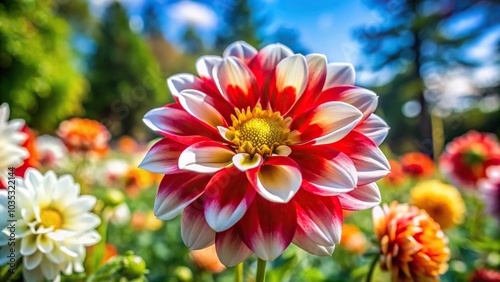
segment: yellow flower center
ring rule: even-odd
[[[281,145],[287,145],[292,142],[288,139],[290,131],[289,128],[291,118],[284,119],[279,112],[274,112],[267,110],[263,110],[259,104],[252,110],[249,108],[241,110],[235,109],[235,115],[231,115],[233,124],[225,136],[234,143],[236,151],[242,153],[244,152],[253,155],[257,153],[261,155],[271,155],[277,147]]]
[[[63,222],[63,220],[62,216],[60,212],[54,209],[48,208],[44,208],[46,209],[42,209],[40,213],[41,223],[45,228],[48,228],[53,227],[54,229],[55,230],[61,227]]]

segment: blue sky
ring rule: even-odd
[[[299,40],[310,52],[327,54],[329,61],[348,62],[358,65],[362,62],[363,54],[359,44],[353,37],[353,28],[360,27],[374,28],[383,23],[383,17],[365,5],[363,0],[325,0],[321,1],[307,0],[249,0],[253,10],[257,16],[266,16],[269,20],[266,30],[267,35],[280,26],[295,29],[299,34]],[[137,32],[141,31],[143,20],[141,16],[145,3],[154,3],[159,9],[163,30],[167,39],[180,48],[181,44],[179,39],[188,25],[194,25],[207,44],[213,42],[216,30],[223,20],[222,14],[228,7],[233,0],[119,0],[128,10],[131,17],[130,24]],[[494,61],[498,56],[493,47],[500,38],[500,25],[496,28],[485,34],[484,39],[468,49],[463,55],[478,57],[487,62]],[[478,22],[481,17],[481,11],[472,11],[448,27],[444,27],[448,34],[459,33]],[[498,80],[499,70],[492,64],[483,67],[473,74],[460,75],[459,79],[474,80],[483,79]],[[391,74],[385,73],[359,72],[357,81],[363,83],[382,83],[391,78]],[[96,15],[100,15],[108,4],[116,0],[90,0],[92,10]],[[457,92],[455,87],[451,92]]]

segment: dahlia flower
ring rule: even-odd
[[[384,204],[383,207],[377,206],[372,211],[375,233],[380,243],[381,261],[381,268],[391,272],[392,276],[392,281],[439,281],[439,276],[447,271],[448,267],[447,261],[450,259],[450,251],[447,245],[448,241],[440,227],[425,211],[414,206],[392,202],[390,205]]]
[[[99,217],[90,212],[96,203],[96,197],[88,195],[80,195],[79,186],[69,174],[58,178],[52,170],[43,175],[35,169],[29,168],[26,172],[24,179],[20,178],[16,179],[16,238],[15,245],[18,252],[17,257],[22,256],[23,262],[23,276],[25,281],[40,281],[57,279],[62,271],[66,274],[83,271],[83,263],[85,256],[85,247],[95,244],[100,240],[99,234],[94,230],[100,223]],[[3,213],[2,224],[7,227],[3,230],[0,236],[0,265],[7,263],[10,248],[12,247],[9,242],[10,233],[7,222],[7,213]],[[1,191],[3,200],[1,204],[5,209],[6,203],[6,191]]]
[[[487,210],[489,213],[497,218],[497,220],[500,220],[500,165],[496,166],[489,166],[486,170],[486,174],[487,178],[480,179],[478,183],[479,188],[481,192],[481,197],[486,204]]]
[[[219,273],[225,270],[226,268],[220,261],[217,256],[215,245],[212,245],[206,248],[198,250],[193,250],[189,252],[189,257],[197,267],[204,271],[207,271],[213,273]]]
[[[342,234],[340,244],[343,247],[348,251],[355,254],[363,254],[366,250],[368,248],[368,244],[367,240],[365,236],[357,226],[353,224],[344,224],[342,230]]]
[[[464,201],[459,191],[454,187],[437,180],[428,180],[418,183],[410,192],[411,204],[421,209],[423,209],[444,229],[450,228],[463,222],[466,210]]]
[[[150,149],[140,166],[147,170],[165,175],[160,184],[154,207],[155,214],[162,220],[172,219],[184,209],[181,231],[184,242],[190,249],[202,249],[215,243],[220,260],[227,266],[235,265],[254,253],[262,260],[274,260],[292,243],[313,254],[329,256],[340,239],[343,220],[342,209],[355,210],[371,208],[380,202],[380,194],[375,182],[389,172],[388,161],[378,147],[385,137],[388,129],[386,123],[373,113],[377,105],[377,95],[369,90],[353,86],[355,74],[351,64],[335,63],[327,64],[325,56],[317,54],[302,56],[279,44],[268,45],[259,51],[243,42],[235,42],[225,50],[223,57],[205,56],[198,60],[196,66],[199,75],[179,74],[168,79],[168,86],[177,102],[149,111],[144,118],[144,123],[165,137]]]
[[[24,121],[19,119],[12,120],[8,121],[10,113],[8,103],[3,103],[0,107],[0,180],[0,187],[2,183],[6,183],[8,168],[12,167],[16,168],[23,164],[23,160],[29,157],[29,153],[27,149],[22,146],[23,142],[28,138],[27,134],[21,131],[24,125]]]
[[[401,163],[395,160],[389,160],[390,168],[391,169],[389,174],[387,175],[382,179],[385,184],[392,187],[397,186],[395,187],[402,185],[406,180],[408,178],[403,171],[403,169]]]
[[[487,133],[479,133],[475,131],[471,131],[466,134],[456,138],[447,145],[445,152],[441,155],[439,164],[442,171],[454,184],[460,187],[471,189],[476,189],[478,180],[486,177],[486,169],[491,166],[496,165],[500,165],[500,146],[495,135]]]
[[[57,133],[67,147],[70,152],[83,153],[92,153],[98,155],[104,154],[108,148],[108,142],[111,136],[106,127],[97,121],[79,118],[72,118],[61,123],[57,131]]]
[[[435,168],[434,164],[431,158],[425,154],[417,152],[412,152],[406,154],[402,156],[400,160],[402,167],[403,172],[407,175],[414,178],[420,179],[429,178],[434,174]]]

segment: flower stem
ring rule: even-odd
[[[444,131],[443,120],[438,116],[432,113],[432,110],[430,115],[431,117],[432,136],[433,148],[433,153],[435,162],[437,163],[440,155],[444,147]]]
[[[266,261],[259,258],[258,257],[257,271],[256,278],[256,282],[265,282],[265,278],[266,270],[265,272],[266,266]]]
[[[237,264],[235,270],[235,277],[234,281],[237,282],[243,282],[243,262]]]
[[[379,260],[380,256],[379,252],[378,254],[375,255],[373,260],[370,266],[370,268],[365,281],[367,282],[371,282],[374,271],[377,264]]]

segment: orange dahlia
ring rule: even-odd
[[[342,246],[348,251],[355,254],[363,254],[369,245],[365,236],[356,225],[352,224],[344,224],[342,230],[342,234],[340,244]]]
[[[487,178],[486,171],[489,166],[500,165],[500,146],[495,135],[486,133],[480,133],[475,131],[471,131],[466,134],[456,138],[448,144],[445,151],[439,161],[440,167],[444,174],[456,185],[464,188],[477,189],[478,180],[482,178]]]
[[[61,123],[57,131],[58,136],[62,139],[70,152],[83,153],[95,153],[98,155],[104,154],[108,148],[108,142],[111,136],[106,127],[97,121],[93,120],[78,118],[72,118]]]
[[[391,271],[393,281],[439,281],[439,276],[447,271],[448,267],[447,261],[450,259],[450,251],[447,245],[448,241],[440,227],[425,211],[414,206],[393,202],[389,205],[385,204],[382,207],[378,206],[373,209],[373,219],[375,232],[380,243],[381,257],[381,269]]]
[[[402,167],[403,172],[411,177],[421,179],[427,178],[433,175],[435,170],[434,164],[431,158],[427,155],[422,153],[416,152],[412,152],[406,154],[402,156],[400,160]]]
[[[380,202],[380,194],[375,182],[387,174],[389,169],[388,161],[378,146],[387,135],[388,125],[374,113],[378,102],[378,96],[369,90],[354,86],[354,69],[351,64],[328,63],[325,56],[317,54],[303,56],[280,44],[269,45],[258,51],[244,42],[236,42],[228,47],[222,57],[204,55],[196,64],[198,75],[179,74],[169,78],[167,82],[176,102],[152,110],[145,115],[144,123],[164,137],[149,150],[140,167],[164,175],[154,205],[155,214],[162,220],[171,220],[183,211],[181,233],[185,244],[191,249],[199,249],[215,244],[219,258],[227,267],[237,264],[254,253],[262,260],[274,260],[292,243],[311,253],[319,255],[331,255],[335,245],[339,243],[343,221],[342,210],[359,210],[373,207]]]
[[[401,163],[395,160],[389,160],[390,167],[391,169],[389,174],[385,176],[382,180],[386,185],[391,186],[399,186],[403,184],[407,178],[408,177],[404,174],[403,169]]]
[[[189,252],[189,256],[192,261],[202,270],[207,271],[213,273],[219,273],[225,270],[226,268],[220,261],[217,255],[215,245],[212,245],[206,248],[198,250],[193,250]]]

